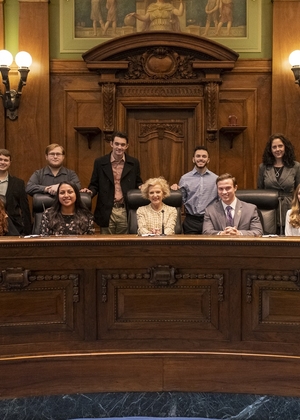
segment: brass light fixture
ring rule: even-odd
[[[32,59],[30,54],[24,51],[19,52],[15,57],[15,62],[18,67],[18,71],[20,75],[19,83],[17,89],[17,90],[10,88],[9,73],[11,69],[10,67],[13,61],[13,56],[9,51],[5,50],[0,50],[0,71],[2,78],[2,82],[6,88],[3,94],[0,90],[0,95],[2,98],[4,107],[6,111],[6,116],[11,120],[16,120],[18,117],[18,110],[20,102],[22,92],[22,88],[26,85],[27,77],[29,72],[29,68],[32,63]]]
[[[300,87],[300,50],[296,50],[292,52],[289,57],[289,62],[292,67],[291,70],[293,71],[295,79],[295,83],[299,85]]]

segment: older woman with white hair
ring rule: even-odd
[[[170,195],[170,188],[168,183],[162,176],[157,178],[149,178],[141,187],[141,192],[143,197],[150,200],[150,204],[138,208],[137,211],[138,235],[171,235],[175,234],[175,228],[177,217],[177,212],[176,208],[167,205],[163,203],[163,199]]]

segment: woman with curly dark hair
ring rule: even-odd
[[[279,233],[283,235],[284,226],[287,212],[291,207],[293,192],[300,182],[300,163],[296,161],[294,148],[291,142],[282,134],[278,133],[271,135],[266,145],[263,155],[262,162],[259,167],[258,176],[258,189],[274,189],[278,191],[280,199],[278,213]]]
[[[41,235],[45,236],[54,235],[75,235],[94,234],[95,232],[92,213],[87,208],[81,200],[80,193],[76,184],[67,181],[59,184],[56,197],[52,207],[46,209],[42,216],[40,231]]]

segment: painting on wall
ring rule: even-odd
[[[238,51],[260,51],[261,0],[125,0],[70,0],[61,2],[61,52],[74,52],[75,45],[77,45],[76,51],[84,51],[100,43],[119,36],[146,31],[164,30],[189,33],[191,34],[210,38]],[[63,17],[73,15],[73,23]],[[88,47],[82,49],[81,45]]]

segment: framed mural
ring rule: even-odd
[[[95,46],[112,38],[145,30],[155,30],[159,29],[185,32],[196,35],[207,37],[228,47],[238,52],[261,52],[261,0],[125,0],[60,0],[60,53],[82,53]]]

